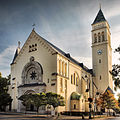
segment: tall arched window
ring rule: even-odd
[[[101,42],[101,36],[99,32],[98,35],[98,42]]]
[[[74,109],[76,109],[76,104],[74,104]]]
[[[102,42],[105,41],[104,32],[102,32]]]
[[[73,84],[73,75],[71,75],[71,84]]]
[[[61,74],[61,60],[59,60],[59,74]]]
[[[76,76],[76,86],[78,86],[78,76]]]
[[[98,35],[94,34],[94,43],[97,43],[97,36]]]
[[[61,77],[60,82],[60,91],[63,92],[63,79]]]
[[[76,76],[74,72],[74,86],[76,83]]]
[[[64,62],[62,62],[62,75],[64,75]]]
[[[65,76],[67,76],[67,63],[65,63]]]

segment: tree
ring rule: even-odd
[[[33,98],[32,96],[33,100],[33,104],[37,107],[37,113],[38,111],[40,106],[45,105],[47,104],[46,95],[46,94],[42,92],[43,93],[32,94]]]
[[[112,109],[114,110],[115,109],[117,105],[115,104],[117,104],[115,98],[114,99],[114,94],[109,90],[106,91],[102,94],[100,96],[98,100],[97,101],[97,106],[100,106],[100,108],[105,109],[105,108],[108,109],[109,112],[111,108]]]
[[[1,72],[0,75],[0,111],[5,111],[6,110],[6,106],[10,105],[12,101],[11,97],[8,93],[8,88],[9,82],[8,78],[6,78],[2,77]]]
[[[12,101],[11,96],[7,93],[1,93],[0,96],[0,111],[5,111],[6,110],[6,106],[10,105]]]
[[[38,111],[40,106],[48,104],[47,103],[46,98],[46,94],[42,92],[42,93],[29,94],[25,94],[19,97],[18,99],[22,101],[22,104],[26,107],[26,111],[27,109],[30,105],[32,105],[36,106],[37,110],[38,113]]]
[[[114,89],[117,90],[117,88],[120,88],[120,65],[117,64],[112,66],[113,68],[111,72],[110,72],[112,75],[114,82],[115,86]],[[115,49],[115,52],[118,52],[120,55],[120,45],[119,47]]]
[[[2,76],[1,71],[0,73],[0,79]]]
[[[25,94],[21,96],[18,98],[18,99],[22,101],[22,104],[26,107],[26,111],[29,106],[34,104],[33,99],[33,98],[32,94]]]
[[[56,93],[55,93],[50,92],[46,93],[47,100],[47,104],[52,105],[54,109],[54,111],[56,107],[61,106],[65,106],[64,97],[63,97],[60,95]]]
[[[120,95],[118,99],[118,105],[120,109]]]
[[[40,106],[50,104],[48,105],[52,105],[54,109],[54,111],[56,107],[60,106],[64,106],[65,105],[64,100],[65,99],[61,96],[55,93],[50,92],[46,93],[46,94],[42,92],[42,93],[29,94],[25,94],[19,97],[18,99],[22,101],[22,104],[26,107],[26,111],[28,106],[29,107],[32,103],[32,105],[36,106],[37,110],[38,113],[38,111]]]

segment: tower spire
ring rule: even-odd
[[[94,24],[104,21],[106,21],[106,20],[103,13],[101,9],[101,3],[100,5],[100,9],[93,23]]]

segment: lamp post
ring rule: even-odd
[[[91,112],[92,104],[91,104],[93,100],[92,98],[88,98],[89,104],[89,108],[90,112],[89,115],[89,119],[92,119],[91,114]]]
[[[96,96],[100,95],[99,94],[99,92],[96,92],[94,102],[94,110],[93,119],[95,114],[96,108]]]
[[[89,119],[92,119],[91,114],[91,110],[92,106],[91,102],[92,104],[93,100],[91,97],[91,96],[90,94],[88,100],[89,102]],[[86,75],[85,74],[85,78],[87,79],[87,84],[87,88],[85,92],[89,92],[90,93],[90,78],[88,83],[88,79],[87,78],[89,77]],[[89,86],[88,84],[89,82]]]

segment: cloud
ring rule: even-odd
[[[3,76],[9,75],[10,73],[10,64],[13,58],[14,53],[16,48],[16,46],[9,46],[9,47],[4,50],[4,51],[0,53],[0,72],[1,72]]]
[[[87,67],[90,69],[92,68],[92,58],[90,57],[85,57],[77,56],[73,58],[75,58],[75,59],[81,63],[82,63]]]
[[[120,9],[120,5],[119,7],[120,3],[120,1],[118,0],[114,0],[116,1],[112,1],[105,4],[108,4],[106,6],[108,7],[104,7],[106,12],[107,18],[111,19],[109,18],[120,15],[120,11],[119,13]]]
[[[65,0],[67,1],[62,0],[46,1],[42,2],[38,0],[34,2],[27,2],[30,0],[23,1],[25,0],[23,0],[18,3],[19,2],[4,2],[4,4],[1,4],[1,18],[0,22],[1,26],[0,36],[1,34],[0,40],[1,44],[0,44],[0,50],[4,50],[2,49],[1,48],[5,48],[6,46],[5,45],[15,44],[19,39],[23,44],[30,32],[32,27],[31,25],[34,23],[36,24],[35,31],[40,33],[38,34],[40,35],[55,45],[63,50],[63,51],[68,52],[74,57],[78,56],[78,60],[82,62],[86,65],[88,64],[89,68],[91,68],[89,64],[93,63],[90,61],[92,53],[91,52],[91,40],[92,42],[91,35],[91,24],[94,20],[99,10],[99,3],[101,3],[103,12],[107,20],[109,19],[110,21],[114,21],[116,22],[109,25],[111,25],[112,35],[112,47],[113,49],[118,46],[119,34],[120,26],[118,26],[119,22],[119,19],[116,20],[115,16],[118,16],[120,13],[120,6],[119,8],[120,1],[106,0],[97,0],[99,1],[94,0],[90,1],[91,0],[75,0],[77,1],[69,0]],[[8,74],[7,69],[7,67],[9,72],[9,64],[10,64],[14,54],[15,47],[10,46],[2,52],[0,54],[0,71],[2,70],[3,72]],[[116,24],[116,27],[112,27]]]

